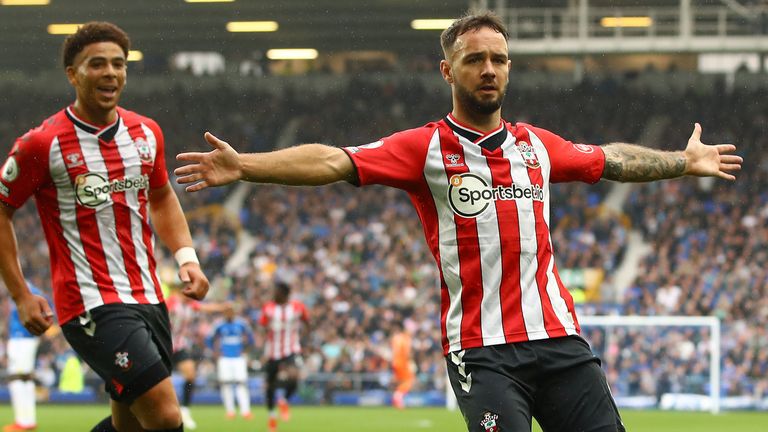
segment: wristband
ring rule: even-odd
[[[191,262],[199,264],[199,260],[195,251],[193,247],[181,247],[174,253],[174,257],[179,267],[187,263]]]

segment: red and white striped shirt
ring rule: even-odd
[[[296,300],[292,300],[282,304],[278,304],[273,301],[268,302],[262,307],[262,311],[259,323],[267,329],[267,342],[265,351],[268,359],[273,360],[277,360],[285,358],[291,355],[301,353],[300,336],[300,329],[302,322],[308,323],[309,319],[307,309],[304,304]]]
[[[201,308],[200,302],[186,297],[179,293],[170,293],[165,300],[168,311],[171,328],[173,352],[191,349],[194,343],[195,331],[196,330],[195,319],[198,315]]]
[[[503,121],[497,129],[485,134],[461,124],[450,115],[444,119],[416,129],[403,131],[364,146],[344,148],[357,168],[360,185],[383,184],[407,191],[422,223],[428,245],[438,265],[441,279],[441,324],[444,353],[470,348],[578,334],[579,330],[572,297],[560,280],[554,261],[550,231],[549,182],[581,181],[593,183],[600,179],[605,163],[604,152],[597,146],[571,143],[548,131],[521,123],[514,125]]]
[[[14,208],[20,207],[33,194],[49,247],[56,312],[61,324],[84,312],[104,304],[116,303],[137,304],[156,304],[163,301],[153,253],[154,237],[149,223],[148,208],[148,189],[164,186],[168,181],[164,156],[163,133],[153,120],[120,108],[116,122],[100,129],[77,118],[70,107],[46,119],[40,126],[17,139],[0,174],[0,201]]]

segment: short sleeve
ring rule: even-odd
[[[405,190],[410,190],[422,179],[425,160],[431,133],[437,133],[437,129],[424,127],[399,132],[369,144],[342,148],[348,154],[356,168],[360,186],[375,184],[381,184]]]
[[[259,322],[261,326],[267,326],[269,322],[268,312],[266,307],[263,307],[261,311],[261,315],[259,319]]]
[[[16,140],[0,171],[0,201],[14,208],[19,208],[44,184],[50,180],[49,163],[49,153],[50,145],[32,131]]]
[[[592,184],[600,180],[604,169],[605,157],[602,147],[594,145],[574,143],[544,129],[534,127],[529,125],[524,125],[540,139],[547,150],[551,165],[550,182],[555,183],[561,182],[580,181]]]
[[[165,185],[169,180],[165,158],[164,145],[164,136],[158,124],[153,121],[148,121],[147,125],[152,132],[154,136],[156,144],[156,149],[153,169],[150,178],[150,187],[154,189]]]

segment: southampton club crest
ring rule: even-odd
[[[141,160],[146,163],[151,163],[153,160],[152,150],[146,140],[139,138],[135,140],[134,144]]]
[[[525,165],[531,169],[535,169],[540,168],[540,164],[534,149],[533,145],[525,141],[520,141],[517,146],[517,148],[523,158]]]
[[[116,352],[116,358],[114,364],[124,370],[127,370],[131,368],[132,364],[131,360],[128,357],[128,353],[126,352]]]
[[[480,426],[484,428],[483,430],[487,432],[499,432],[500,430],[498,424],[497,425],[498,415],[491,412],[486,412],[483,414],[483,418],[480,422]]]

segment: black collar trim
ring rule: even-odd
[[[461,125],[449,114],[444,118],[447,125],[457,134],[489,151],[493,151],[499,148],[506,140],[508,131],[503,120],[499,128],[486,134],[483,134],[478,131],[471,129]]]
[[[65,113],[70,120],[79,128],[91,134],[95,135],[100,139],[106,142],[109,142],[113,140],[119,128],[120,120],[120,116],[117,112],[117,117],[114,123],[102,128],[86,123],[78,118],[71,109],[71,107],[66,107]]]

